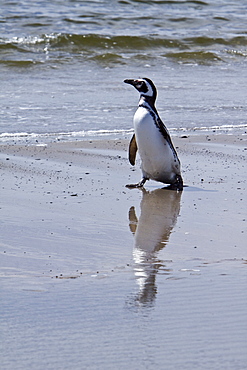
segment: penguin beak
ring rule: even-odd
[[[125,79],[124,82],[125,83],[129,84],[135,87],[138,82],[138,80],[132,79]]]

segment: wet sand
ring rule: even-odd
[[[185,187],[182,193],[164,189],[162,184],[149,181],[144,190],[126,189],[125,184],[140,181],[141,175],[139,164],[133,168],[127,161],[128,139],[81,141],[31,145],[0,145],[1,226],[1,240],[0,244],[1,262],[3,348],[1,361],[4,369],[55,369],[124,369],[128,368],[163,369],[244,369],[247,361],[246,340],[247,321],[246,308],[247,257],[246,252],[246,158],[247,148],[246,135],[187,135],[173,138],[181,161]]]

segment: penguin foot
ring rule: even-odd
[[[143,178],[139,183],[135,184],[127,184],[126,187],[129,188],[142,188],[147,180],[148,180],[147,178]]]
[[[182,191],[183,189],[183,180],[181,176],[179,175],[177,175],[176,180],[175,182],[167,187],[167,189],[172,190]]]
[[[139,184],[141,183],[136,183],[138,184],[127,184],[124,186],[131,189],[132,188],[141,188],[144,186]]]

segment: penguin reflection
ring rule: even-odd
[[[160,250],[166,246],[173,228],[175,225],[180,209],[181,192],[177,192],[172,190],[168,190],[163,188],[149,192],[143,189],[143,197],[141,203],[141,212],[139,220],[137,219],[134,206],[129,209],[129,221],[130,229],[135,238],[135,244],[133,252],[133,258],[135,265],[135,273],[139,287],[139,292],[136,298],[136,303],[143,305],[151,305],[154,299],[157,291],[155,282],[156,274],[161,267],[169,274],[169,270],[165,268],[162,262],[158,260],[157,255]]]

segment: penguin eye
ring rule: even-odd
[[[143,82],[139,82],[136,84],[136,88],[139,90],[142,88]]]
[[[148,89],[146,83],[144,81],[140,81],[136,86],[139,91],[145,93],[149,90]]]

